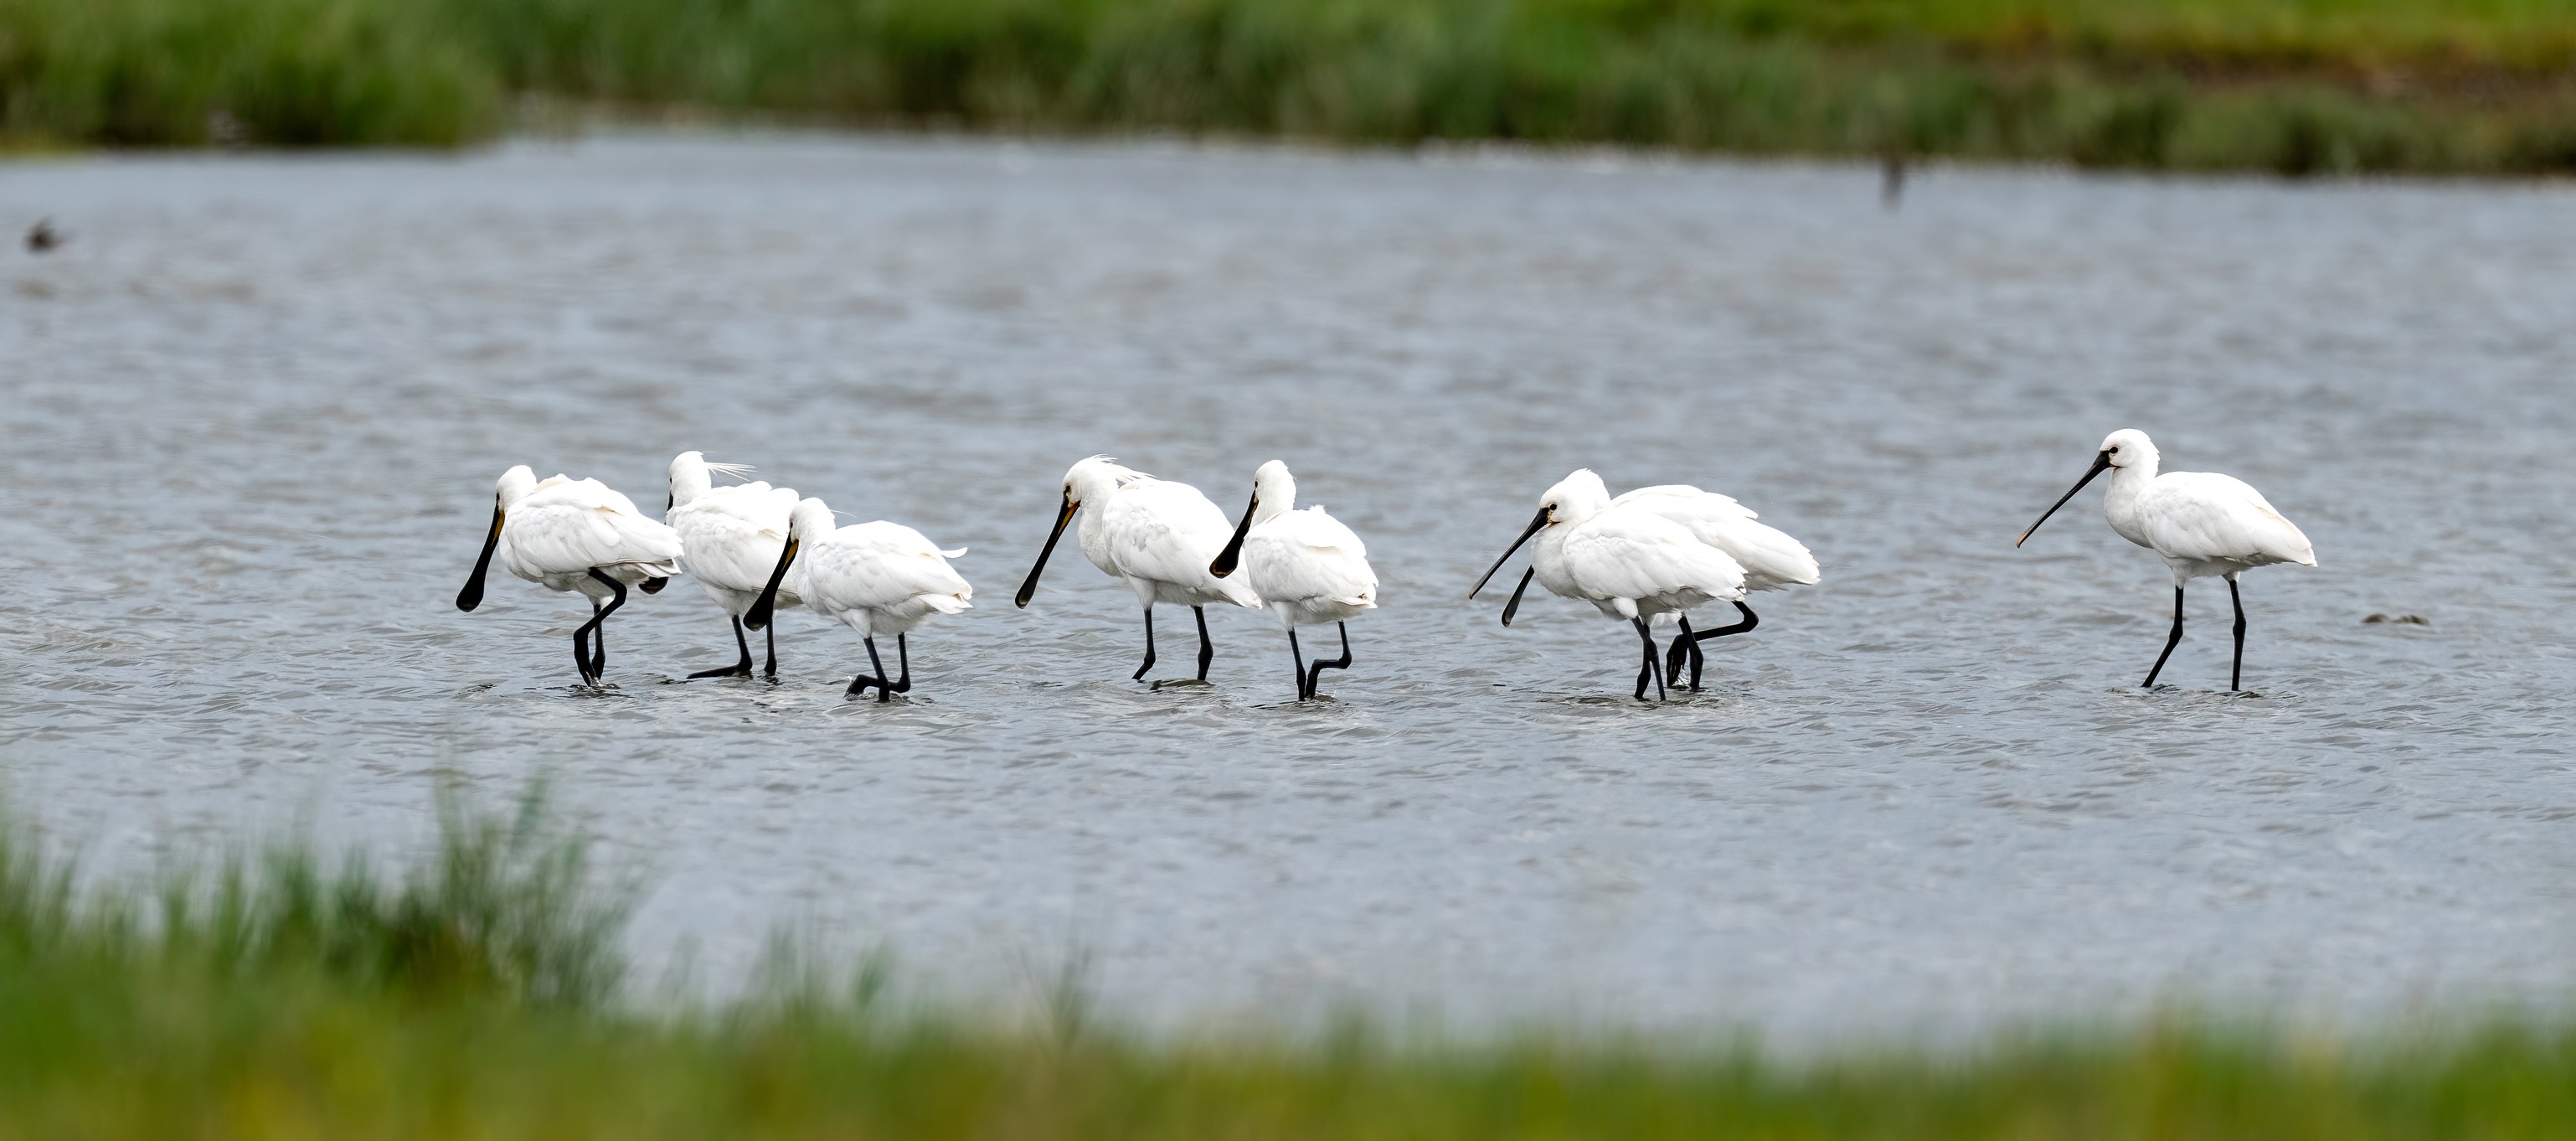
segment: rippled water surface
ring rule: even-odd
[[[441,769],[498,799],[550,772],[574,813],[653,879],[638,947],[739,965],[774,922],[812,920],[961,987],[1009,986],[1072,956],[1113,1003],[1149,1020],[1369,1006],[1453,1018],[1752,1023],[1789,1036],[2126,1010],[2175,995],[2361,1015],[2430,1000],[2562,1002],[2576,978],[2576,774],[2569,763],[2576,538],[2576,194],[2565,188],[2134,182],[2045,173],[1936,172],[1890,214],[1861,168],[833,139],[638,137],[422,157],[97,159],[0,165],[0,224],[52,216],[74,241],[47,258],[9,249],[0,275],[0,779],[19,812],[111,862],[304,821],[333,838],[417,840]],[[918,633],[911,701],[845,704],[859,642],[799,611],[784,618],[779,683],[672,681],[732,657],[725,619],[685,582],[612,620],[608,695],[575,692],[566,641],[584,606],[501,575],[477,614],[452,609],[506,465],[600,477],[658,509],[667,458],[690,448],[961,546],[977,609]],[[1260,612],[1215,612],[1215,685],[1154,690],[1127,681],[1141,647],[1130,595],[1065,549],[1030,610],[1010,607],[1071,460],[1099,451],[1200,487],[1231,511],[1270,457],[1367,539],[1385,587],[1326,703],[1294,706],[1284,639]],[[1758,633],[1711,644],[1707,693],[1654,708],[1626,700],[1634,642],[1588,608],[1542,598],[1508,631],[1464,592],[1558,476],[1582,465],[1623,487],[1684,481],[1735,494],[1818,552],[1824,584],[1762,599]],[[2204,580],[2163,690],[2138,689],[2165,631],[2167,572],[2103,526],[2093,490],[2018,552],[2011,540],[2122,425],[2152,431],[2172,467],[2236,473],[2307,529],[2324,565],[2251,573],[2248,695],[2226,695],[2225,591]]]

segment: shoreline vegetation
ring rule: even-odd
[[[1378,145],[1468,141],[1619,145],[1758,155],[2055,162],[2136,170],[2513,175],[2576,174],[2576,0],[0,0],[0,148],[204,146],[467,146],[505,133],[521,104],[683,107],[706,117],[768,117],[803,123],[1074,134],[1148,131]]]
[[[1104,1023],[1066,983],[1030,1019],[971,1014],[890,1000],[881,964],[837,978],[814,955],[780,952],[744,996],[716,1003],[638,1000],[618,948],[635,887],[606,884],[580,839],[552,824],[540,794],[510,813],[475,812],[443,797],[440,843],[409,865],[388,868],[292,845],[139,886],[90,886],[16,827],[0,822],[0,1137],[701,1138],[1477,1139],[1601,1137],[1788,1138],[2544,1138],[2576,1134],[2576,1025],[2475,1018],[2364,1038],[2333,1038],[2178,1014],[2136,1027],[2002,1035],[1980,1045],[1846,1049],[1788,1061],[1750,1046],[1525,1031],[1480,1041],[1381,1033],[1357,1023],[1302,1036],[1250,1030],[1155,1038]]]

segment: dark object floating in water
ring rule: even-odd
[[[30,252],[38,254],[46,253],[68,242],[69,236],[53,227],[49,218],[37,222],[26,234],[25,245]]]
[[[2410,614],[2393,616],[2383,613],[2373,613],[2363,620],[2364,624],[2403,624],[2429,626],[2429,620],[2419,615]]]

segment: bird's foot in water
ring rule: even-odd
[[[1149,684],[1149,690],[1158,691],[1168,688],[1213,688],[1213,682],[1195,678],[1174,678],[1172,679],[1157,679]]]

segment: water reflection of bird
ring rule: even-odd
[[[1746,572],[1726,551],[1702,541],[1691,529],[1635,501],[1615,503],[1598,475],[1587,469],[1574,472],[1547,491],[1531,523],[1469,593],[1472,598],[1521,545],[1537,535],[1543,539],[1521,588],[1535,575],[1554,593],[1593,603],[1604,615],[1630,622],[1643,643],[1643,659],[1634,694],[1641,701],[1650,679],[1662,697],[1666,683],[1664,663],[1658,658],[1649,620],[1662,613],[1680,614],[1711,600],[1739,601],[1743,596]]]
[[[911,689],[906,634],[932,616],[971,609],[972,588],[945,560],[964,555],[967,549],[942,550],[914,528],[881,520],[835,528],[832,513],[822,500],[808,497],[794,506],[784,549],[749,620],[760,626],[769,626],[773,601],[784,588],[792,588],[812,611],[861,632],[874,674],[855,677],[846,693],[855,697],[874,685],[880,702]],[[886,634],[896,636],[901,678],[888,678],[873,637]]]
[[[1156,662],[1152,608],[1157,601],[1191,607],[1200,637],[1196,678],[1204,682],[1213,654],[1204,616],[1205,605],[1224,602],[1255,609],[1263,602],[1245,581],[1210,574],[1209,566],[1230,540],[1233,528],[1213,503],[1191,485],[1157,479],[1096,455],[1075,464],[1064,476],[1058,519],[1014,602],[1027,607],[1049,557],[1069,522],[1087,506],[1078,535],[1083,554],[1100,570],[1127,583],[1144,609],[1146,654],[1133,679],[1142,680]]]
[[[759,598],[786,543],[790,516],[799,499],[795,491],[758,482],[712,487],[711,474],[746,475],[753,469],[740,465],[707,462],[700,451],[688,451],[674,458],[669,469],[670,494],[665,519],[681,539],[685,570],[730,617],[740,656],[736,664],[692,673],[690,679],[752,675],[753,659],[744,634],[744,617]],[[768,627],[765,673],[776,677],[775,627]],[[772,606],[793,608],[801,601],[792,591],[777,596]]]
[[[1377,581],[1360,538],[1319,506],[1295,510],[1296,482],[1284,463],[1273,459],[1256,470],[1253,494],[1231,540],[1209,567],[1211,574],[1224,579],[1240,565],[1251,588],[1278,617],[1290,640],[1300,702],[1315,696],[1321,671],[1347,668],[1352,662],[1345,621],[1375,606]],[[1318,658],[1309,669],[1296,640],[1298,625],[1336,624],[1343,652],[1337,660]]]
[[[2239,691],[2246,621],[2236,580],[2244,570],[2278,563],[2317,564],[2308,538],[2249,485],[2224,474],[2193,472],[2159,473],[2159,453],[2147,435],[2137,429],[2122,429],[2104,438],[2091,469],[2016,540],[2017,547],[2061,506],[2106,469],[2114,472],[2103,509],[2114,532],[2161,555],[2174,574],[2174,615],[2168,641],[2142,686],[2152,687],[2183,633],[2185,585],[2191,578],[2216,575],[2227,580],[2235,615],[2230,691]]]
[[[510,573],[555,591],[578,591],[591,600],[594,615],[574,633],[576,664],[585,685],[595,685],[605,672],[604,619],[624,605],[630,584],[655,593],[668,576],[679,573],[680,539],[668,526],[643,515],[627,497],[592,479],[574,480],[559,474],[539,483],[526,465],[505,471],[496,485],[494,514],[483,550],[455,605],[467,612],[479,606],[488,569],[496,555]]]
[[[31,253],[42,254],[47,253],[69,242],[69,235],[55,228],[49,219],[41,219],[25,235],[25,246]]]
[[[1723,551],[1743,569],[1745,591],[1763,591],[1815,584],[1821,571],[1809,549],[1788,535],[1758,521],[1758,515],[1732,498],[1687,485],[1658,485],[1632,490],[1609,501],[1612,507],[1632,506],[1657,514],[1688,529],[1697,540]],[[1739,614],[1738,622],[1703,630],[1692,630],[1687,613],[1675,613],[1678,629],[1665,661],[1666,678],[1677,678],[1686,662],[1689,670],[1688,690],[1699,691],[1705,658],[1698,644],[1709,639],[1752,632],[1760,620],[1741,597],[1730,600]],[[1529,584],[1535,577],[1554,594],[1576,598],[1561,555],[1566,529],[1549,527],[1539,532],[1531,564],[1506,606],[1504,620],[1507,626]]]

